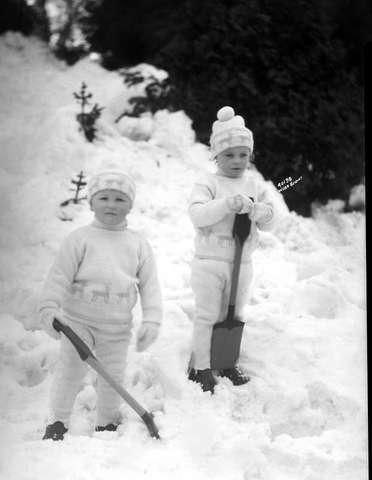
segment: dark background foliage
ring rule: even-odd
[[[101,0],[96,2],[84,0],[90,15],[82,27],[92,51],[102,53],[104,67],[111,69],[148,62],[168,71],[174,88],[170,108],[184,110],[192,119],[199,140],[207,143],[216,112],[222,105],[230,105],[244,117],[255,138],[255,160],[257,167],[265,177],[277,183],[289,176],[294,180],[302,175],[302,180],[284,192],[288,207],[308,216],[312,201],[326,202],[330,198],[347,199],[350,188],[364,179],[363,47],[372,37],[372,16],[368,0],[178,0]],[[8,13],[2,16],[1,31],[20,30],[26,34],[34,32],[47,39],[48,29],[43,0],[37,0],[32,8],[25,6],[24,0],[2,0],[0,9],[8,8]],[[58,54],[71,64],[84,52],[70,52],[62,39]]]

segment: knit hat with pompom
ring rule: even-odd
[[[245,127],[245,123],[243,117],[236,115],[233,108],[229,106],[223,106],[217,113],[217,119],[212,126],[212,133],[210,138],[210,142],[212,157],[215,158],[218,154],[231,147],[244,146],[249,147],[252,153],[254,144],[253,139],[253,134],[249,129]]]
[[[109,189],[116,190],[121,192],[127,195],[133,203],[135,197],[136,189],[134,181],[131,177],[124,172],[120,170],[115,169],[102,171],[91,177],[90,181],[88,182],[87,189],[87,193],[88,201],[91,202],[93,196],[98,192],[102,190]]]

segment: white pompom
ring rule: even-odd
[[[218,120],[223,121],[227,121],[234,117],[235,113],[233,108],[229,106],[224,106],[217,112],[217,116]]]

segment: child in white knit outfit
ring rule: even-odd
[[[149,244],[140,233],[127,228],[126,217],[132,206],[135,196],[135,185],[132,179],[122,171],[113,170],[100,173],[91,179],[88,185],[88,199],[95,218],[91,224],[74,230],[64,241],[46,280],[41,297],[40,308],[41,322],[47,332],[54,338],[59,338],[60,334],[52,327],[54,317],[67,324],[94,350],[97,357],[114,379],[120,383],[123,381],[128,347],[132,329],[132,310],[136,303],[138,291],[141,301],[143,319],[137,337],[137,349],[141,351],[148,347],[157,337],[162,317],[161,295],[154,256]],[[69,419],[75,398],[81,387],[87,366],[80,358],[69,340],[61,335],[60,359],[54,378],[51,393],[51,418],[43,439],[61,440],[68,429]],[[102,379],[98,376],[97,395],[97,431],[115,430],[120,422],[119,406],[121,402],[118,394]]]
[[[210,141],[212,157],[217,165],[217,173],[203,176],[194,186],[189,205],[189,215],[196,230],[195,249],[195,256],[192,263],[192,271],[191,284],[195,299],[195,314],[192,345],[193,351],[192,367],[189,372],[189,379],[200,383],[203,391],[214,391],[214,387],[217,383],[210,366],[210,350],[213,325],[226,317],[231,286],[231,279],[235,246],[232,230],[236,214],[248,213],[251,223],[250,235],[244,245],[236,302],[236,314],[240,315],[247,297],[253,273],[251,255],[258,242],[258,229],[267,230],[272,228],[275,218],[273,205],[263,182],[258,182],[246,171],[250,164],[253,151],[253,136],[251,131],[245,127],[244,119],[236,114],[231,107],[224,107],[217,113],[217,119],[213,125]],[[228,378],[236,385],[244,384],[250,379],[237,367],[215,373]]]

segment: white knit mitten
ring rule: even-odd
[[[239,213],[250,213],[253,207],[253,201],[247,196],[242,194],[239,194],[229,197],[226,198],[226,202],[230,211],[232,212]]]
[[[141,352],[146,349],[155,341],[158,336],[160,328],[160,324],[153,322],[143,322],[138,331],[137,338],[137,351]]]
[[[63,323],[63,317],[58,309],[49,307],[43,309],[40,314],[41,325],[45,332],[53,338],[55,339],[59,339],[61,334],[55,330],[53,326],[53,321],[55,317]]]
[[[254,203],[253,210],[251,215],[251,219],[256,222],[268,222],[272,219],[273,215],[273,212],[272,207],[266,204],[261,202],[256,202],[258,203]]]

